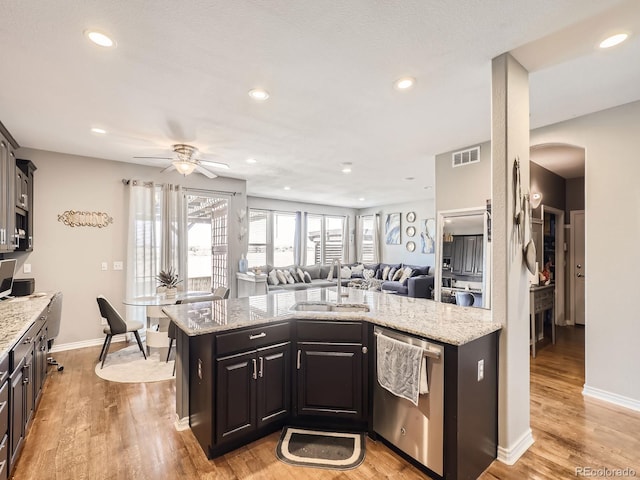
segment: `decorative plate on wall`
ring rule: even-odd
[[[410,222],[414,222],[416,218],[416,216],[415,212],[408,212],[406,216],[407,221]]]
[[[410,252],[411,252],[415,251],[416,245],[413,241],[408,241],[406,245],[406,249]]]
[[[409,226],[406,228],[406,232],[407,236],[412,237],[416,234],[416,230],[414,226]]]

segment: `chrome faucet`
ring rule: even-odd
[[[342,286],[341,267],[342,269],[341,261],[338,259],[334,259],[332,263],[332,268],[337,264],[337,303],[341,303],[341,297],[344,296],[348,296],[348,293],[342,294]]]

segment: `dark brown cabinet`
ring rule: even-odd
[[[18,159],[16,163],[16,194],[15,217],[16,245],[15,249],[19,251],[32,251],[33,247],[33,179],[36,168],[34,164],[29,160]]]
[[[0,123],[0,253],[5,252],[11,252],[15,250],[17,244],[15,222],[15,180],[16,160],[14,151],[18,146]]]
[[[227,357],[216,359],[217,380],[216,385],[216,397],[217,441],[222,442],[236,439],[268,424],[283,419],[289,414],[291,393],[290,388],[290,342]]]
[[[23,381],[24,363],[23,359],[10,376],[10,397],[9,401],[10,409],[10,430],[9,434],[10,440],[9,457],[11,467],[15,463],[24,439],[25,429],[24,418],[25,420],[26,394],[26,386]]]
[[[359,322],[342,321],[338,322],[314,320],[297,320],[296,367],[296,412],[299,417],[309,415],[341,419],[364,420],[366,415],[367,370],[368,366],[366,326]]]
[[[453,244],[452,273],[459,275],[464,275],[468,276],[475,275],[481,275],[483,271],[483,235],[455,235]]]
[[[9,462],[9,458],[8,454],[9,450],[9,397],[10,391],[9,372],[9,355],[0,358],[0,480],[5,480],[8,478]]]

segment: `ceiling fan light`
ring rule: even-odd
[[[187,175],[191,174],[194,170],[196,166],[196,164],[188,161],[179,160],[177,161],[172,162],[176,169],[179,173],[186,176]]]

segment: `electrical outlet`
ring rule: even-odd
[[[113,270],[118,271],[124,270],[123,269],[123,262],[121,261],[114,261],[113,264]]]
[[[482,359],[478,361],[477,380],[479,382],[483,380],[484,376],[484,359]]]
[[[107,271],[108,269],[108,262],[102,262],[101,265],[101,270],[103,271]]]
[[[31,268],[31,264],[27,263],[26,262],[23,266],[23,273],[31,273],[32,269]]]

